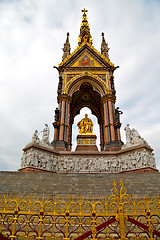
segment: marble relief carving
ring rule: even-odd
[[[21,168],[28,166],[34,167],[51,171],[56,172],[119,172],[132,170],[141,168],[148,167],[156,168],[155,160],[152,152],[145,149],[138,150],[130,153],[125,153],[118,156],[106,156],[104,155],[100,156],[93,155],[95,156],[80,156],[76,155],[72,156],[66,155],[58,155],[54,153],[50,153],[46,151],[31,148],[24,152],[21,162]]]
[[[42,132],[43,132],[42,139],[39,139],[39,135],[37,130],[34,132],[30,146],[25,148],[21,161],[21,168],[28,167],[28,166],[55,172],[116,172],[120,172],[143,168],[146,167],[151,167],[156,169],[156,165],[154,156],[151,149],[148,144],[139,134],[135,129],[130,129],[128,124],[125,129],[126,133],[126,143],[123,148],[128,148],[136,145],[144,144],[141,148],[134,150],[129,150],[124,151],[117,155],[112,154],[110,155],[100,154],[96,155],[92,155],[64,154],[58,154],[52,151],[55,150],[49,142],[49,128],[47,124],[45,124],[45,127]],[[31,144],[36,144],[36,148]],[[47,147],[46,151],[44,147]]]

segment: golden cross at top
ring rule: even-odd
[[[84,8],[85,9],[80,11],[84,12],[84,14],[89,11]]]

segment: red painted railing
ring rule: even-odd
[[[106,221],[100,225],[96,227],[96,232],[101,230],[108,226],[109,225],[116,221],[115,217],[110,218],[108,221]],[[86,238],[91,235],[92,235],[92,230],[86,232],[85,233],[78,237],[73,240],[82,240]]]
[[[128,219],[127,220],[132,223],[138,226],[139,227],[143,228],[144,230],[148,231],[149,227],[149,226],[146,225],[134,219],[135,218],[128,217]],[[156,230],[153,230],[153,235],[159,236],[160,238],[160,232]]]
[[[0,233],[0,240],[8,240],[8,238],[4,236]]]

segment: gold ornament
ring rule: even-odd
[[[85,118],[84,118],[80,121],[77,123],[77,125],[79,129],[79,134],[94,134],[92,133],[93,131],[93,124],[92,120],[88,118],[88,114],[85,114]]]

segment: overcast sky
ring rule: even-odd
[[[154,150],[157,166],[160,170],[160,62],[159,58],[160,52],[160,0],[150,0],[50,0],[0,0],[0,114],[0,170],[17,170],[20,166],[20,162],[22,155],[22,149],[31,139],[33,132],[37,129],[39,131],[43,130],[45,122],[49,124],[50,130],[50,142],[53,138],[53,129],[52,125],[54,110],[57,106],[57,95],[58,75],[57,70],[52,67],[58,65],[62,59],[62,48],[66,38],[66,33],[70,32],[71,51],[74,51],[78,43],[78,38],[82,17],[81,9],[85,8],[89,10],[87,14],[93,40],[93,44],[96,49],[100,51],[101,37],[101,32],[105,32],[105,37],[110,49],[109,53],[111,61],[116,65],[121,67],[115,71],[115,83],[117,99],[116,106],[119,106],[123,113],[121,117],[122,126],[121,131],[122,139],[125,143],[124,128],[128,122],[131,128],[137,129],[143,138],[145,138]],[[82,109],[81,116],[76,117],[73,136],[74,146],[78,130],[76,126],[77,121],[83,117],[87,109]],[[95,117],[90,114],[88,115],[95,123],[94,132],[99,135],[97,121]]]

